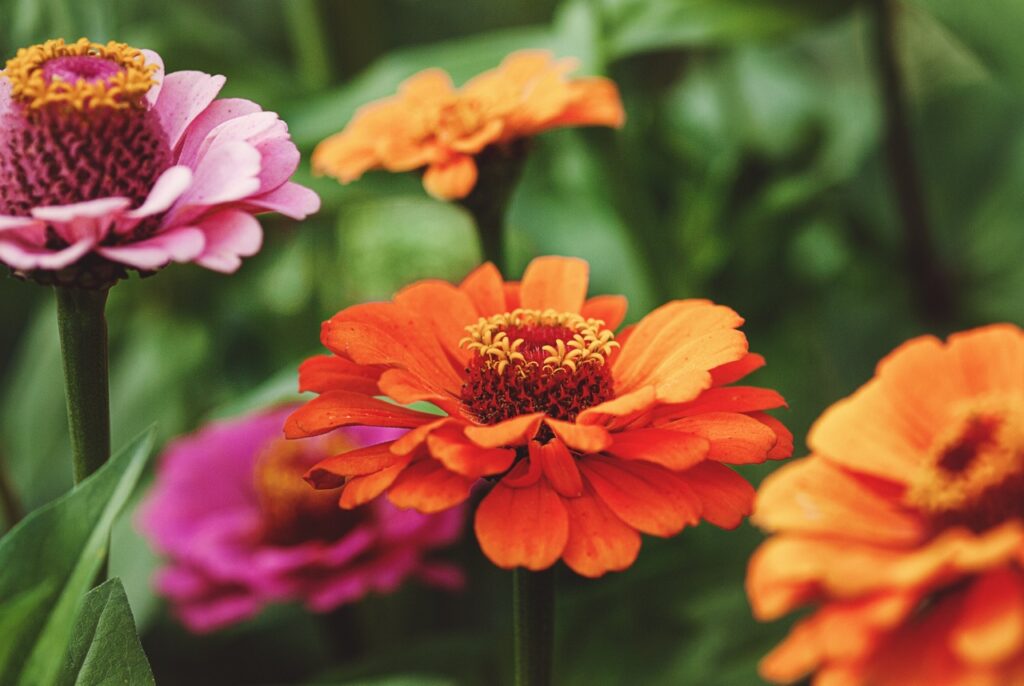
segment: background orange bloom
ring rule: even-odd
[[[946,345],[931,336],[910,340],[882,361],[873,380],[825,413],[809,434],[812,456],[786,466],[768,478],[758,494],[755,521],[765,529],[778,532],[755,553],[749,569],[748,590],[755,613],[762,619],[773,619],[803,604],[816,605],[816,612],[798,623],[785,642],[761,662],[764,677],[788,683],[816,671],[815,683],[941,686],[947,684],[998,685],[1024,683],[1024,440],[1024,332],[1012,325],[996,325],[951,336]]]
[[[673,301],[615,336],[627,306],[621,296],[586,298],[588,271],[585,261],[550,256],[532,261],[520,282],[504,283],[494,266],[486,263],[457,286],[438,281],[419,282],[401,291],[392,302],[358,305],[344,310],[324,324],[322,340],[335,356],[311,358],[300,369],[300,387],[321,394],[291,416],[285,428],[288,438],[311,436],[352,424],[411,428],[402,439],[327,459],[309,471],[308,481],[323,489],[344,486],[340,507],[354,508],[384,493],[397,506],[433,513],[465,501],[482,478],[493,484],[477,510],[474,528],[484,553],[498,566],[544,569],[561,559],[582,576],[596,576],[630,567],[638,554],[641,532],[665,538],[702,519],[726,528],[736,527],[750,510],[754,490],[728,466],[788,457],[793,447],[790,432],[763,411],[785,405],[774,390],[729,385],[764,364],[762,357],[749,353],[738,314],[704,300]],[[427,413],[376,399],[380,394],[400,403],[429,402],[444,415]]]
[[[320,142],[313,154],[313,170],[336,177],[344,184],[357,179],[366,171],[379,168],[397,172],[426,167],[422,183],[430,195],[447,200],[466,197],[476,184],[478,171],[474,157],[489,145],[498,145],[562,126],[622,126],[625,117],[615,84],[600,77],[572,79],[566,75],[576,67],[573,59],[556,60],[546,51],[526,50],[510,54],[497,68],[483,73],[456,90],[447,74],[439,69],[426,69],[402,83],[396,96],[363,106],[344,130]]]

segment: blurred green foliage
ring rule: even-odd
[[[633,321],[666,299],[699,295],[728,304],[746,316],[750,345],[770,362],[754,381],[781,390],[793,409],[782,413],[798,442],[819,412],[868,378],[877,359],[909,335],[940,333],[997,320],[1024,321],[1024,42],[1024,6],[1017,1],[905,0],[898,5],[897,32],[917,155],[939,258],[956,296],[953,308],[928,321],[919,310],[886,161],[869,0],[471,0],[181,0],[177,2],[0,0],[0,46],[4,55],[49,36],[115,38],[159,51],[170,70],[196,69],[228,75],[226,94],[250,98],[283,115],[306,155],[319,139],[341,128],[360,104],[392,92],[402,79],[425,67],[442,66],[460,83],[521,47],[542,47],[580,59],[584,72],[610,74],[620,85],[630,120],[622,131],[559,131],[538,138],[510,210],[511,273],[539,253],[574,254],[591,261],[594,292],[627,294]],[[319,322],[347,304],[384,297],[417,277],[460,278],[480,259],[468,215],[426,197],[414,175],[373,174],[349,188],[311,178],[305,166],[299,176],[323,194],[324,211],[301,225],[275,217],[265,218],[266,246],[231,278],[183,265],[115,287],[110,303],[114,445],[120,445],[155,419],[161,441],[222,416],[293,396],[297,362],[318,349]],[[319,618],[294,608],[275,608],[250,624],[202,639],[190,636],[170,619],[147,585],[155,561],[126,518],[116,528],[112,572],[122,577],[159,684],[350,683],[401,685],[501,683],[509,671],[508,575],[490,568],[469,538],[453,555],[465,563],[473,581],[462,597],[412,588]],[[632,570],[596,581],[560,577],[558,684],[756,684],[755,664],[785,628],[753,621],[742,590],[745,561],[761,537],[747,524],[735,533],[701,527],[668,541],[649,540]],[[52,294],[36,286],[5,278],[1,289],[0,452],[27,507],[39,507],[68,489],[70,475]],[[755,481],[773,467],[744,469]]]

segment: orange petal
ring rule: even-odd
[[[753,487],[741,476],[727,466],[713,462],[703,462],[683,472],[680,476],[698,496],[702,504],[702,518],[714,525],[724,529],[734,529],[750,514],[753,506],[755,494]]]
[[[613,81],[603,78],[596,77],[575,80],[569,84],[571,104],[556,118],[550,121],[545,128],[568,126],[603,126],[619,128],[625,123],[625,114],[617,88]]]
[[[452,423],[458,423],[458,421],[450,417],[438,417],[434,416],[435,421],[423,424],[407,432],[394,442],[391,449],[393,453],[400,454],[409,454],[425,443],[428,437],[432,432]]]
[[[478,267],[463,280],[459,287],[470,299],[476,308],[478,316],[487,317],[509,311],[505,301],[504,284],[500,272],[493,263],[488,262]]]
[[[668,406],[659,409],[657,415],[662,418],[692,416],[708,412],[734,412],[745,413],[787,406],[784,399],[776,390],[754,387],[728,386],[723,387],[711,388],[701,393],[699,397],[691,402]]]
[[[422,459],[412,464],[405,469],[390,488],[387,495],[391,503],[402,509],[412,508],[427,514],[443,511],[461,503],[467,499],[475,479],[468,478],[450,471],[433,459]]]
[[[697,524],[700,516],[700,501],[688,486],[672,472],[660,466],[644,462],[590,456],[579,461],[579,467],[596,493],[613,512],[626,523],[642,532],[660,536],[671,536],[689,524]]]
[[[618,328],[622,323],[627,312],[628,302],[624,296],[618,295],[600,295],[586,300],[581,309],[580,314],[587,319],[598,319],[604,321],[606,327],[613,330]]]
[[[733,383],[743,378],[754,371],[765,366],[765,359],[760,354],[754,353],[748,353],[737,361],[724,364],[711,370],[712,380],[712,385],[716,387]]]
[[[638,323],[622,347],[613,367],[617,393],[626,393],[647,385],[654,386],[657,399],[665,404],[691,401],[712,384],[710,370],[743,357],[747,352],[746,337],[736,328],[744,322],[733,310],[701,300],[673,301],[655,310]]]
[[[337,488],[343,485],[347,477],[371,474],[392,466],[400,461],[401,457],[392,453],[390,449],[393,441],[350,451],[324,459],[308,470],[304,477],[314,488],[321,489]]]
[[[307,392],[324,393],[331,390],[343,390],[370,395],[378,394],[377,382],[383,370],[381,367],[360,365],[333,355],[319,355],[307,359],[299,366],[299,392]]]
[[[515,281],[506,281],[504,285],[504,290],[506,302],[506,309],[510,312],[522,307],[520,295],[521,282]]]
[[[951,639],[953,649],[965,661],[979,665],[995,665],[1018,654],[1024,646],[1024,581],[1019,572],[1007,567],[990,570],[972,583],[966,595],[962,612],[953,629]]]
[[[449,470],[473,479],[504,472],[510,468],[516,456],[516,451],[500,448],[492,449],[482,448],[469,442],[460,427],[451,426],[431,433],[427,438],[427,444],[432,456],[441,462]]]
[[[565,548],[569,533],[568,513],[561,499],[544,479],[539,479],[534,485],[522,488],[510,488],[499,482],[483,500],[476,511],[474,528],[483,553],[497,566],[506,569],[521,566],[534,571],[548,568],[558,560]]]
[[[767,455],[767,459],[772,460],[784,459],[792,456],[794,447],[794,440],[792,432],[786,427],[776,418],[763,412],[751,412],[750,416],[768,427],[776,434],[776,442]]]
[[[663,428],[670,429],[703,437],[709,441],[710,448],[706,458],[734,464],[746,464],[763,462],[778,440],[773,430],[758,420],[743,414],[728,412],[713,412],[676,420],[664,425]]]
[[[457,412],[459,407],[458,400],[445,393],[439,393],[437,389],[425,387],[421,380],[410,372],[404,369],[389,369],[381,375],[377,383],[378,389],[372,395],[384,395],[398,403],[405,405],[423,401],[431,403],[449,413]]]
[[[530,262],[524,273],[520,290],[522,307],[541,310],[552,309],[561,312],[578,313],[583,305],[588,285],[588,275],[589,267],[585,261],[575,258],[547,256],[537,258]]]
[[[343,509],[352,509],[376,498],[394,482],[410,462],[412,455],[400,456],[393,465],[375,473],[348,479],[341,494],[339,505]]]
[[[613,445],[606,449],[607,453],[627,460],[642,460],[661,465],[674,471],[685,470],[704,460],[708,453],[710,444],[706,439],[693,435],[665,429],[649,428],[647,429],[629,430],[615,433]]]
[[[511,488],[524,488],[536,484],[543,474],[543,467],[539,461],[529,460],[520,460],[513,468],[500,482],[505,486]]]
[[[430,327],[422,324],[417,313],[411,313],[393,303],[367,303],[347,308],[324,323],[321,335],[322,344],[339,355],[362,365],[383,365],[405,369],[417,379],[424,389],[442,395],[458,396],[461,390],[462,380],[461,371],[456,371]]]
[[[538,463],[551,486],[558,494],[567,498],[575,498],[581,495],[583,491],[583,485],[575,460],[560,440],[552,440],[543,445],[536,441],[530,441],[529,446],[530,461]]]
[[[491,425],[478,425],[468,426],[465,430],[465,435],[477,445],[484,448],[496,448],[519,445],[523,445],[535,435],[544,416],[542,412],[526,415],[522,415]]]
[[[432,164],[427,168],[422,179],[424,187],[429,194],[441,200],[456,200],[464,198],[471,192],[477,182],[478,170],[474,158],[468,155],[458,154],[450,156],[446,161]]]
[[[343,426],[360,425],[411,428],[436,420],[437,416],[415,411],[360,394],[346,391],[330,391],[310,401],[290,415],[286,421],[284,429],[286,438],[300,438],[322,434]]]
[[[603,426],[595,425],[587,425],[568,422],[546,417],[545,422],[556,436],[572,449],[585,453],[597,453],[608,447],[612,442],[612,438]]]
[[[428,326],[446,353],[463,367],[470,354],[468,350],[460,345],[460,340],[466,336],[466,325],[475,323],[478,318],[476,307],[468,296],[456,287],[446,282],[433,280],[419,282],[400,291],[394,298],[395,304],[417,317],[421,326]]]
[[[960,372],[968,391],[975,395],[1003,392],[1020,393],[1020,380],[1024,378],[1024,332],[1019,327],[1009,324],[997,324],[951,335],[948,344],[949,355]]]
[[[758,491],[754,520],[757,525],[768,530],[782,530],[815,534],[841,533],[844,538],[894,545],[912,545],[921,541],[927,534],[927,526],[921,518],[902,507],[893,495],[879,490],[866,481],[819,458],[812,457],[791,462],[767,477]]]
[[[616,516],[592,490],[588,489],[582,497],[563,499],[569,518],[569,534],[562,558],[568,566],[580,575],[593,578],[601,576],[610,571],[621,571],[631,566],[637,557],[641,544],[640,534]]]
[[[429,68],[419,72],[408,78],[400,84],[398,91],[403,97],[416,101],[434,100],[446,97],[455,92],[450,76],[443,70],[439,68]]]
[[[656,403],[654,388],[650,386],[645,386],[589,408],[580,413],[576,420],[581,424],[594,424],[603,423],[614,418],[625,417],[645,411]]]

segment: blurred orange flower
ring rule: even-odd
[[[363,106],[344,130],[320,142],[311,158],[315,172],[334,176],[345,184],[359,178],[365,172],[379,167],[391,171],[408,171],[426,166],[423,182],[427,192],[441,199],[460,199],[469,194],[478,180],[475,156],[485,148],[562,126],[622,126],[625,117],[615,84],[603,77],[571,79],[566,75],[576,67],[574,59],[555,60],[548,51],[521,51],[508,56],[498,68],[481,74],[456,90],[447,74],[439,69],[428,69],[408,79],[400,87],[397,95]]]
[[[782,468],[766,480],[757,497],[754,522],[776,533],[755,553],[749,569],[748,590],[756,616],[772,620],[800,605],[813,604],[818,610],[796,624],[787,639],[762,661],[761,672],[769,680],[788,684],[814,672],[814,684],[893,686],[999,685],[1024,684],[1024,438],[1024,331],[1013,325],[996,325],[953,335],[946,344],[930,336],[907,341],[880,363],[874,379],[826,412],[809,433],[812,456]]]
[[[521,282],[504,282],[493,264],[482,265],[457,286],[438,281],[421,281],[401,291],[391,302],[358,305],[342,311],[323,325],[322,341],[335,355],[311,358],[300,368],[300,388],[321,394],[290,417],[284,430],[289,438],[307,437],[355,424],[411,428],[402,439],[324,459],[306,475],[319,488],[343,487],[340,506],[354,508],[386,492],[392,504],[431,513],[466,501],[473,486],[486,481],[492,487],[476,511],[475,530],[484,553],[499,567],[545,569],[561,559],[580,575],[595,576],[629,567],[639,553],[641,532],[666,538],[703,519],[728,529],[737,526],[752,507],[753,488],[728,466],[787,457],[793,448],[790,432],[763,411],[785,405],[774,390],[729,385],[764,364],[762,357],[749,353],[740,317],[730,309],[702,300],[672,301],[616,335],[627,308],[623,296],[586,297],[589,267],[579,259],[547,257],[530,262]],[[418,411],[375,398],[382,395],[402,404],[431,403],[439,414]]]

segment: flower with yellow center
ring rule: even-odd
[[[955,334],[945,343],[928,336],[908,341],[881,362],[874,378],[850,397],[828,409],[812,429],[808,440],[813,455],[781,469],[766,480],[758,495],[755,522],[775,533],[755,554],[750,563],[748,590],[755,615],[768,620],[806,603],[816,607],[762,663],[762,674],[774,682],[791,683],[814,673],[814,683],[884,686],[1003,685],[1024,683],[1024,330],[1006,323]]]

